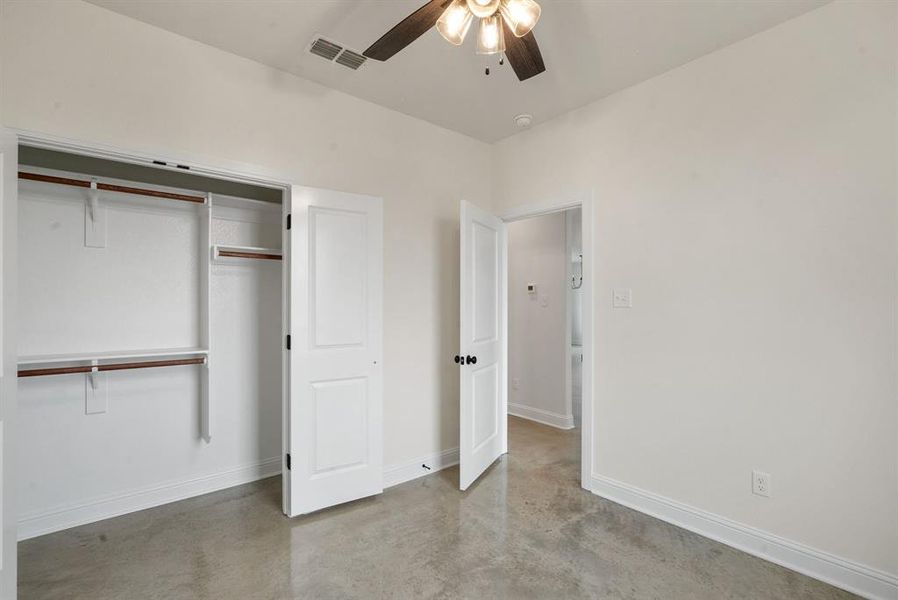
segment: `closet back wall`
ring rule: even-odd
[[[281,434],[281,274],[279,261],[241,260],[211,265],[211,366],[212,439],[209,444],[200,438],[200,366],[186,366],[106,372],[107,411],[85,415],[85,375],[77,374],[19,379],[19,538],[28,537],[280,472]],[[200,209],[193,204],[101,192],[101,208],[106,214],[106,248],[84,247],[85,192],[81,188],[21,180],[19,187],[19,346],[21,355],[37,355],[196,347],[201,345],[200,322],[204,313],[199,292],[202,244]],[[273,247],[280,246],[280,206],[254,202],[239,208],[237,200],[213,196],[212,242]],[[87,175],[53,173],[87,180]]]
[[[41,2],[4,1],[1,29],[3,125],[134,150],[193,158],[197,162],[268,172],[302,184],[384,197],[385,246],[384,317],[384,457],[385,465],[420,465],[420,458],[458,447],[458,403],[457,367],[450,361],[458,346],[458,202],[461,197],[486,207],[490,205],[491,146],[460,135],[79,1]],[[362,69],[378,69],[373,62]]]

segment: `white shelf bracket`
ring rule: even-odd
[[[91,181],[85,206],[85,247],[106,248],[106,215],[105,210],[99,205],[99,191],[97,185],[97,181],[94,177]]]
[[[91,372],[85,374],[85,414],[89,415],[94,414],[101,414],[107,412],[108,407],[107,396],[106,375],[99,372],[97,359],[90,362],[92,367]]]

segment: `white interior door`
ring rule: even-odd
[[[288,331],[291,337],[287,360],[289,373],[287,446],[290,457],[288,475],[289,515],[303,514],[375,494],[383,491],[382,345],[383,231],[382,202],[379,198],[294,186],[290,197],[291,225],[288,236],[289,274]]]
[[[0,365],[0,526],[0,598],[16,598],[16,528],[14,474],[15,468],[13,451],[17,380],[17,355],[15,337],[16,318],[15,307],[17,272],[17,178],[18,164],[16,135],[0,129],[0,276],[0,351],[2,358]]]
[[[507,339],[506,314],[507,294],[506,277],[507,236],[505,222],[463,200],[460,213],[460,365],[460,489],[465,490],[501,455],[507,451],[507,410],[506,369]]]

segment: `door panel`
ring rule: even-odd
[[[291,348],[288,352],[290,378],[288,447],[291,456],[288,515],[302,514],[383,492],[382,442],[382,201],[377,198],[296,186],[291,191],[292,236],[290,242],[290,321]]]
[[[461,203],[460,327],[461,356],[460,373],[460,489],[465,490],[507,449],[506,332],[506,253],[507,243],[506,226],[500,219],[466,202]]]

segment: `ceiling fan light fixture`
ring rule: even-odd
[[[481,19],[480,27],[477,40],[477,54],[482,54],[487,55],[505,52],[506,48],[504,40],[503,28],[498,14],[492,16]]]
[[[477,17],[482,19],[495,15],[499,8],[500,0],[466,0],[469,10]]]
[[[499,9],[503,17],[511,30],[516,37],[522,37],[528,34],[535,26],[541,14],[541,9],[538,3],[533,0],[501,0]]]
[[[443,38],[452,44],[457,46],[462,44],[472,23],[474,15],[469,8],[466,0],[454,0],[446,9],[437,21],[436,27]]]

